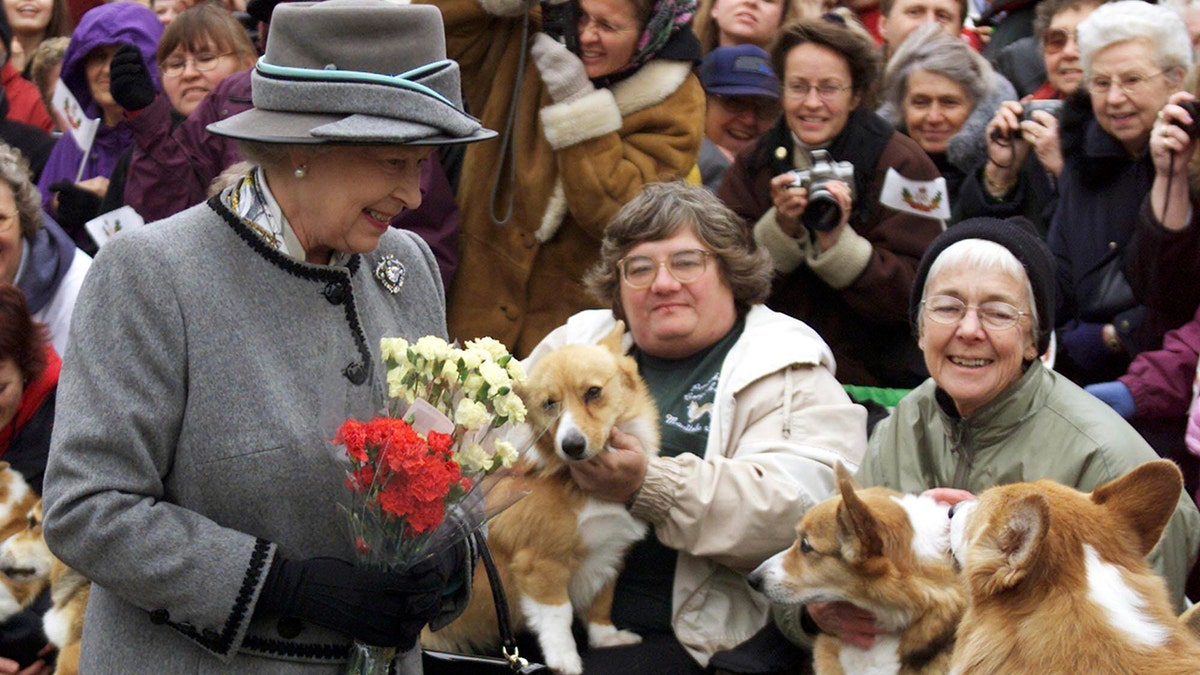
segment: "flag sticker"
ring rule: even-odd
[[[889,167],[880,196],[881,203],[894,209],[916,215],[945,220],[950,219],[950,211],[948,194],[945,180],[942,176],[930,181],[919,181],[906,178],[901,175],[893,168]]]

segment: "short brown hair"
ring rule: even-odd
[[[881,68],[881,57],[879,48],[866,34],[837,21],[825,18],[803,19],[782,29],[770,50],[772,66],[786,90],[787,85],[785,67],[788,55],[795,48],[803,44],[812,43],[829,49],[840,55],[847,62],[851,75],[853,94],[859,98],[859,107],[873,110],[876,106],[876,94]]]
[[[606,227],[601,245],[600,260],[585,274],[584,283],[595,298],[611,308],[618,318],[625,319],[619,291],[620,276],[617,264],[632,248],[644,242],[664,240],[689,227],[715,255],[724,278],[731,288],[739,315],[744,315],[751,305],[764,302],[771,288],[772,264],[767,254],[756,245],[743,220],[705,188],[678,182],[647,184],[641,193],[622,207]]]
[[[967,0],[957,0],[959,12],[960,11],[958,24],[961,29],[968,15],[968,5]],[[888,17],[894,5],[895,0],[880,0],[880,12],[883,17]],[[892,45],[893,50],[899,45]]]
[[[46,366],[45,346],[48,341],[48,331],[44,325],[33,320],[23,292],[13,284],[0,284],[0,361],[11,359],[20,371],[26,384],[41,375]]]
[[[230,12],[219,5],[204,3],[189,8],[175,17],[162,33],[156,52],[156,62],[161,66],[170,54],[180,48],[195,53],[208,49],[209,41],[222,53],[229,52],[247,68],[253,65],[257,53],[245,29]]]

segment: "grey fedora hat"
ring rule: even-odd
[[[281,4],[275,9],[264,56],[259,59],[251,75],[253,109],[207,126],[208,130],[219,135],[268,143],[364,143],[429,145],[475,142],[496,136],[463,110],[458,64],[446,58],[444,30],[440,11],[435,6],[398,4],[389,0],[327,0]]]

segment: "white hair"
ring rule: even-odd
[[[1141,40],[1153,51],[1157,65],[1165,72],[1178,68],[1185,72],[1192,66],[1193,59],[1191,42],[1184,24],[1178,13],[1162,6],[1149,4],[1141,0],[1121,0],[1101,5],[1086,17],[1077,28],[1078,42],[1085,78],[1091,78],[1091,62],[1094,56],[1102,50],[1115,44],[1132,40]]]
[[[1029,307],[1031,336],[1035,345],[1039,334],[1040,319],[1032,285],[1023,264],[1009,249],[998,243],[990,240],[972,238],[955,242],[942,251],[930,266],[922,293],[922,302],[924,302],[930,285],[942,272],[948,270],[969,269],[975,272],[989,272],[994,271],[1011,276],[1024,286],[1026,293],[1026,302]],[[924,313],[920,312],[918,318],[918,331],[923,333],[924,321]]]

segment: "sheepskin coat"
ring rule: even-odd
[[[489,335],[505,343],[519,356],[525,356],[543,337],[577,311],[598,305],[584,290],[582,275],[598,258],[603,229],[622,205],[638,194],[646,183],[683,179],[695,165],[703,133],[704,94],[689,62],[654,59],[610,88],[600,88],[574,101],[555,104],[548,94],[533,59],[527,55],[509,146],[515,161],[514,188],[505,174],[494,211],[502,217],[511,196],[512,216],[504,226],[491,221],[493,183],[501,161],[502,140],[472,145],[466,150],[457,194],[461,212],[459,269],[447,297],[450,337],[460,339]],[[488,127],[504,133],[520,61],[529,46],[521,41],[522,19],[530,4],[517,0],[436,0],[446,24],[448,56],[460,62],[467,106]],[[536,8],[530,36],[539,21]]]

